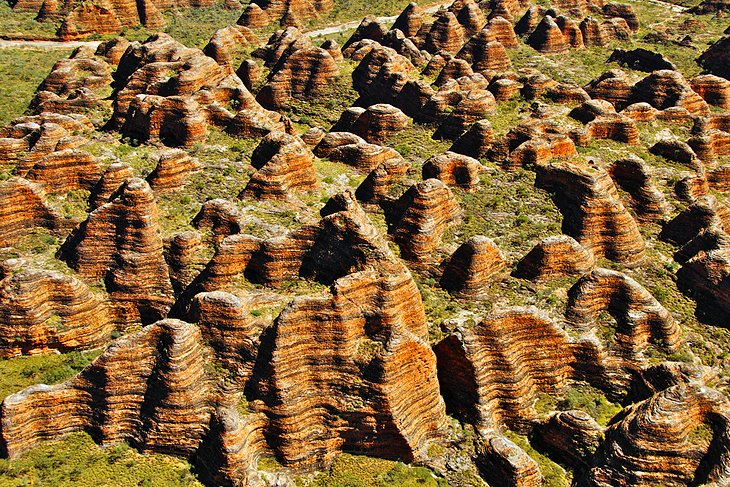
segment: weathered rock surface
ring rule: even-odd
[[[261,198],[285,198],[293,190],[312,190],[318,187],[318,180],[312,162],[314,157],[311,151],[299,137],[279,132],[272,132],[264,138],[254,151],[251,157],[251,163],[258,170],[252,176],[241,196]]]
[[[487,317],[478,325],[467,327],[458,327],[454,333],[435,346],[434,350],[438,358],[438,371],[444,397],[450,407],[465,420],[486,428],[495,428],[503,424],[519,431],[529,420],[538,417],[533,404],[539,393],[558,394],[566,385],[566,381],[571,375],[570,365],[573,358],[566,333],[534,309],[514,308]]]
[[[328,158],[331,160],[342,162],[364,171],[370,171],[374,169],[382,163],[393,159],[402,160],[402,156],[394,149],[389,147],[375,144],[370,144],[357,135],[345,132],[329,132],[315,148],[313,152],[317,157]]]
[[[502,253],[492,240],[483,236],[477,236],[471,238],[462,244],[449,259],[440,282],[441,286],[452,294],[463,298],[478,299],[483,299],[487,298],[490,285],[497,275],[505,268],[506,264]]]
[[[552,17],[546,15],[527,39],[527,43],[534,49],[545,54],[559,54],[565,52],[569,49],[569,45],[564,38],[561,30]]]
[[[23,261],[6,261],[2,266],[2,279],[0,283],[0,355],[7,357],[23,354],[34,354],[95,348],[104,345],[109,341],[114,325],[104,299],[91,291],[84,282],[56,271],[36,270],[25,270]]]
[[[150,173],[146,179],[151,188],[156,192],[167,192],[177,190],[184,186],[189,175],[194,172],[200,169],[200,164],[196,159],[191,157],[184,151],[177,149],[170,149],[160,152],[157,164],[154,170]]]
[[[584,479],[586,485],[642,485],[672,484],[681,485],[695,483],[699,485],[706,483],[720,485],[728,481],[728,474],[723,464],[728,455],[728,407],[727,398],[719,392],[697,385],[681,385],[669,388],[646,400],[630,407],[621,418],[607,429],[605,442],[597,453],[594,465]],[[711,438],[693,438],[691,433],[699,427],[711,428]]]
[[[106,444],[127,440],[141,449],[187,457],[194,453],[205,433],[211,412],[211,401],[200,330],[194,325],[175,320],[165,320],[146,327],[139,331],[117,340],[98,358],[78,376],[55,386],[36,385],[7,397],[2,403],[2,444],[9,457],[14,458],[45,440],[57,439],[76,431],[86,431]]]
[[[118,322],[127,324],[153,322],[166,315],[173,301],[168,269],[163,256],[163,243],[160,237],[156,202],[152,191],[145,181],[135,178],[125,183],[115,198],[90,213],[87,219],[78,226],[66,240],[59,251],[59,257],[64,260],[83,277],[94,280],[104,279]]]
[[[571,325],[582,330],[598,330],[600,313],[608,313],[615,321],[615,339],[611,347],[611,351],[626,361],[633,362],[639,360],[641,354],[649,344],[653,343],[668,353],[677,350],[681,344],[681,330],[671,314],[645,289],[633,279],[619,272],[600,268],[582,277],[569,291],[566,319]]]
[[[512,275],[517,277],[540,281],[574,275],[581,275],[591,270],[594,264],[593,254],[571,237],[564,235],[546,237],[534,247],[518,263]]]
[[[469,191],[476,190],[480,184],[480,175],[487,169],[476,159],[449,151],[445,153],[433,156],[424,162],[422,169],[422,175],[424,180],[432,178],[438,179],[448,186],[454,186]]]
[[[629,205],[633,208],[639,221],[653,221],[662,220],[668,212],[669,207],[662,193],[656,189],[652,181],[648,166],[642,159],[635,156],[615,161],[609,169],[609,173],[619,187],[630,195]]]
[[[0,248],[14,245],[20,237],[34,227],[43,227],[52,231],[60,227],[62,218],[59,212],[48,205],[45,200],[45,193],[40,185],[19,177],[13,177],[0,184]]]
[[[450,189],[442,181],[435,179],[429,179],[411,186],[394,204],[388,216],[389,232],[401,249],[402,258],[418,262],[423,262],[431,260],[434,251],[440,243],[443,232],[460,218],[461,212],[458,203]]]
[[[544,480],[536,461],[510,440],[503,436],[489,435],[478,448],[475,461],[481,475],[491,485],[501,485],[517,487],[537,487],[542,485]]]
[[[344,112],[337,123],[332,127],[331,132],[351,132],[371,143],[382,143],[389,137],[408,127],[411,121],[400,109],[388,104],[374,104],[365,109],[353,107]]]
[[[643,259],[645,244],[635,221],[621,202],[616,188],[607,172],[603,169],[590,162],[554,162],[547,165],[537,167],[536,187],[555,193],[555,202],[563,214],[562,230],[574,238],[598,257],[602,256],[629,265],[636,265]]]
[[[276,67],[270,76],[268,84],[264,86],[257,96],[257,100],[264,105],[273,108],[280,108],[286,106],[292,98],[297,99],[310,99],[324,93],[329,84],[340,73],[335,61],[327,50],[317,47],[308,47],[299,49],[288,55],[281,65]]]

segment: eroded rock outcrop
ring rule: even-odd
[[[448,186],[457,187],[469,191],[476,190],[480,184],[480,175],[487,169],[476,159],[449,151],[445,153],[433,156],[424,162],[422,169],[422,175],[424,180],[432,178],[438,179]]]
[[[56,271],[21,269],[28,264],[21,261],[6,261],[2,266],[2,279],[0,283],[0,355],[7,357],[23,354],[37,354],[55,351],[66,352],[71,350],[96,348],[109,342],[114,325],[103,297],[93,293],[83,281]]]
[[[152,189],[156,192],[167,192],[176,190],[184,186],[190,174],[200,169],[200,164],[196,159],[191,157],[184,151],[177,149],[171,149],[160,152],[157,164],[154,170],[150,173],[146,179]]]
[[[574,238],[598,257],[602,256],[629,265],[636,265],[643,259],[645,244],[635,221],[621,202],[616,188],[607,172],[603,169],[590,162],[565,162],[560,161],[537,167],[535,186],[555,193],[555,202],[563,214],[562,230]]]
[[[597,453],[593,467],[584,479],[586,485],[614,485],[701,484],[708,483],[720,485],[728,481],[728,474],[725,465],[728,455],[728,405],[726,397],[714,390],[697,385],[682,385],[669,388],[646,400],[630,407],[621,418],[607,429],[604,443]],[[709,429],[709,435],[691,435],[699,428]]]
[[[494,428],[506,423],[510,428],[520,430],[529,419],[538,417],[533,404],[538,393],[559,394],[572,374],[570,366],[573,357],[567,334],[534,309],[514,308],[487,317],[478,325],[467,327],[457,327],[455,333],[437,344],[434,349],[438,359],[438,372],[445,400],[465,420],[485,428]]]
[[[126,440],[143,450],[189,457],[196,450],[206,431],[211,411],[210,380],[204,368],[204,352],[199,329],[194,325],[175,320],[165,320],[146,327],[139,331],[117,340],[98,358],[79,375],[55,386],[35,385],[5,398],[2,405],[2,444],[9,457],[14,458],[45,440],[57,439],[76,431],[86,431],[106,445]]]
[[[13,177],[0,184],[0,247],[8,247],[14,245],[21,236],[25,234],[33,227],[43,227],[53,231],[61,226],[62,218],[59,212],[48,205],[45,200],[45,193],[40,185],[18,177]]]
[[[628,158],[615,161],[609,169],[609,173],[619,187],[630,195],[629,203],[636,213],[639,221],[655,221],[663,219],[669,208],[663,194],[657,190],[653,183],[647,166],[643,160],[634,156]]]
[[[388,218],[389,222],[389,232],[401,249],[401,254],[405,259],[415,261],[427,261],[431,259],[433,251],[437,248],[440,243],[443,232],[460,218],[461,212],[458,203],[449,188],[442,181],[435,179],[428,179],[411,187],[395,202]]]
[[[311,151],[299,137],[279,132],[273,132],[264,138],[254,151],[251,157],[251,163],[258,170],[252,176],[241,196],[261,198],[285,198],[293,190],[311,190],[318,187],[318,180],[312,162],[314,157]]]
[[[441,286],[452,294],[463,298],[486,299],[491,284],[495,277],[507,266],[500,250],[492,240],[483,236],[477,236],[471,238],[462,244],[449,259],[447,263],[440,281]]]
[[[59,258],[64,260],[83,277],[94,280],[103,279],[110,297],[116,318],[121,323],[153,322],[166,315],[173,301],[171,284],[163,253],[163,243],[159,233],[157,208],[153,192],[145,181],[135,178],[125,183],[114,199],[91,212],[86,220],[79,225],[66,240],[59,251]]]
[[[594,258],[591,252],[581,245],[574,239],[566,235],[560,235],[545,238],[529,251],[518,263],[513,273],[513,276],[538,281],[574,275],[581,275],[591,270],[594,264]]]

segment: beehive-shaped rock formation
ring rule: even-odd
[[[607,172],[603,169],[588,162],[564,162],[560,161],[537,167],[535,186],[556,194],[555,202],[563,214],[563,232],[573,237],[597,257],[602,256],[629,265],[637,265],[643,258],[645,244],[635,221],[621,202],[616,188]]]
[[[469,239],[460,246],[449,259],[440,282],[441,286],[452,294],[461,297],[473,299],[483,299],[487,297],[491,281],[505,268],[506,264],[501,252],[492,240],[483,236],[477,236]]]
[[[635,156],[616,161],[608,170],[615,183],[630,195],[629,203],[636,213],[639,221],[655,221],[663,219],[669,208],[663,194],[657,190],[653,183],[647,166],[643,160]]]
[[[191,157],[184,151],[177,149],[171,149],[160,152],[157,164],[154,170],[150,173],[146,179],[152,189],[156,192],[166,192],[176,190],[184,186],[189,175],[200,169],[200,164],[196,159]]]
[[[166,315],[172,302],[172,290],[167,266],[163,256],[163,243],[159,233],[157,208],[153,192],[145,181],[135,178],[126,183],[114,199],[91,212],[86,220],[77,227],[67,239],[59,251],[59,257],[64,260],[83,277],[95,280],[103,279],[109,292],[117,319],[122,323],[152,322]]]
[[[260,198],[284,198],[293,190],[311,190],[318,187],[318,182],[312,162],[314,157],[311,151],[299,137],[279,132],[272,132],[264,138],[254,151],[251,157],[251,163],[258,170],[250,179],[242,195]]]
[[[55,386],[35,385],[7,397],[2,404],[2,444],[9,457],[14,458],[45,440],[57,439],[76,431],[86,431],[106,445],[126,440],[147,451],[153,451],[187,457],[194,453],[205,433],[210,415],[209,379],[205,371],[200,331],[196,326],[176,320],[167,320],[156,323],[115,341],[104,353],[76,377]]]
[[[485,119],[476,122],[462,135],[457,139],[451,147],[450,151],[476,158],[480,158],[484,156],[491,147],[494,140],[494,132],[491,123]]]
[[[311,99],[324,93],[328,86],[338,74],[339,70],[335,61],[327,50],[317,47],[310,47],[297,50],[288,56],[281,66],[276,69],[271,75],[268,83],[259,93],[257,99],[266,106],[274,108],[280,108],[287,105],[291,98],[298,99]]]
[[[667,485],[706,484],[722,485],[728,481],[729,475],[724,465],[728,456],[728,402],[726,397],[717,391],[698,385],[682,385],[669,388],[646,400],[633,406],[616,422],[607,429],[604,443],[597,453],[593,467],[583,480],[586,485],[629,485],[646,486],[663,484]],[[710,438],[691,435],[698,428],[708,428],[711,432]]]
[[[543,477],[536,461],[509,439],[503,436],[489,435],[477,449],[475,462],[483,478],[488,481],[490,485],[507,485],[517,487],[538,487],[543,485]]]
[[[463,28],[453,13],[445,10],[436,20],[432,25],[426,37],[424,48],[429,52],[434,54],[442,50],[446,52],[455,53],[459,51],[465,40]]]
[[[581,275],[591,270],[594,264],[593,254],[587,250],[574,239],[566,235],[560,235],[544,238],[519,261],[513,273],[513,276],[538,281],[574,275]]]
[[[0,281],[0,322],[1,326],[0,355],[10,357],[21,354],[47,353],[56,350],[62,352],[78,349],[95,348],[105,344],[109,339],[114,326],[103,298],[91,292],[86,284],[79,280],[56,271],[34,270],[21,270],[22,261],[6,261],[2,266],[3,277]]]
[[[49,206],[45,201],[45,193],[40,185],[18,177],[14,177],[0,183],[0,247],[8,247],[14,245],[21,236],[34,227],[42,227],[52,230],[56,229],[60,226],[62,218],[59,212]]]
[[[433,156],[424,162],[422,169],[422,175],[424,180],[432,178],[438,179],[448,186],[457,187],[468,191],[472,191],[477,189],[480,183],[479,175],[487,169],[476,159],[449,151],[445,153]]]
[[[356,450],[373,455],[409,460],[421,456],[431,439],[439,436],[445,420],[443,403],[439,395],[434,356],[426,343],[427,325],[419,292],[407,269],[396,258],[350,194],[337,195],[325,206],[319,232],[304,262],[303,272],[323,283],[331,283],[331,291],[318,296],[296,298],[277,319],[271,333],[271,358],[261,372],[262,380],[256,387],[271,422],[270,431],[276,436],[275,453],[287,465],[325,464],[338,450]],[[363,369],[378,371],[374,375],[364,374]],[[413,388],[414,380],[421,386]]]
[[[388,104],[376,104],[370,106],[366,109],[361,109],[357,107],[353,107],[343,113],[339,121],[332,127],[331,131],[339,131],[350,132],[358,135],[370,143],[382,143],[389,137],[410,126],[410,118],[407,116],[398,108]]]
[[[569,49],[569,45],[564,38],[561,30],[552,17],[546,15],[531,34],[527,40],[528,45],[540,52],[546,54],[559,54],[565,52]]]
[[[207,45],[203,48],[203,52],[214,59],[218,64],[227,65],[234,67],[240,59],[242,52],[246,49],[258,45],[259,41],[253,32],[244,26],[237,25],[235,26],[228,26],[218,30],[214,34]]]
[[[458,203],[449,188],[442,181],[435,179],[430,179],[414,185],[405,192],[395,204],[389,219],[389,231],[401,249],[401,255],[406,259],[414,261],[427,261],[432,258],[432,253],[440,243],[443,232],[460,218],[461,212]]]
[[[108,202],[120,187],[127,181],[134,177],[134,170],[127,162],[114,162],[108,166],[105,172],[96,184],[91,190],[91,194],[89,200],[89,210],[92,211],[97,208]]]
[[[615,340],[612,348],[616,354],[627,360],[634,360],[651,342],[668,353],[676,350],[681,344],[681,330],[670,313],[645,289],[633,279],[619,272],[599,268],[581,278],[569,291],[566,318],[572,325],[582,330],[596,329],[600,313],[608,313],[616,320]]]
[[[345,132],[331,132],[324,137],[314,150],[316,156],[345,163],[363,171],[371,171],[383,162],[394,159],[399,160],[403,159],[396,150],[389,147],[375,144],[369,144],[357,135]]]
[[[539,393],[555,394],[560,392],[572,374],[570,367],[573,357],[566,333],[532,309],[516,308],[496,313],[484,319],[479,325],[468,327],[457,327],[455,333],[437,344],[434,349],[438,358],[438,369],[445,400],[462,418],[481,427],[494,428],[504,424],[519,430],[529,420],[537,416],[533,403]]]

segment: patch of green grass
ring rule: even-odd
[[[596,389],[586,384],[573,385],[567,389],[563,398],[557,402],[556,409],[565,411],[572,410],[581,410],[592,416],[598,424],[605,427],[608,423],[616,414],[623,409],[620,405],[608,401],[602,393]]]
[[[0,126],[4,126],[12,120],[24,114],[30,103],[37,88],[49,73],[56,61],[69,55],[70,51],[60,50],[46,51],[19,49],[0,49]],[[0,25],[6,25],[0,17]],[[2,6],[7,6],[2,1]]]
[[[82,352],[78,351],[65,354],[49,354],[19,357],[8,359],[0,359],[0,400],[31,385],[43,383],[50,385],[62,382],[74,376],[84,368],[102,352],[98,350]]]
[[[186,46],[191,47],[203,48],[217,30],[230,25],[235,25],[243,10],[232,10],[226,9],[223,3],[219,2],[208,8],[182,8],[172,9],[163,13],[167,24],[164,31]]]
[[[31,37],[39,39],[52,39],[56,37],[56,32],[61,22],[39,22],[35,21],[36,14],[29,12],[17,12],[13,11],[8,2],[4,1],[0,3],[0,35],[14,37]]]
[[[544,478],[543,487],[566,487],[571,485],[572,475],[571,471],[565,469],[550,459],[533,448],[526,437],[510,431],[506,431],[505,436],[513,442],[538,463],[541,472]]]
[[[445,480],[434,477],[430,470],[423,467],[411,467],[399,462],[362,456],[344,454],[335,459],[329,472],[318,474],[313,480],[297,479],[297,485],[311,487],[414,487],[419,486],[444,487],[448,485]]]
[[[0,484],[9,487],[18,487],[28,485],[45,485],[57,487],[123,487],[141,486],[152,487],[195,486],[202,487],[193,474],[189,463],[169,456],[158,454],[140,454],[124,442],[104,448],[97,446],[88,434],[82,433],[75,433],[59,441],[46,443],[33,449],[15,461],[0,459]]]

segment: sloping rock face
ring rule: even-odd
[[[465,298],[476,299],[483,299],[487,297],[491,282],[499,272],[505,268],[506,264],[502,253],[492,240],[483,236],[475,236],[463,243],[450,258],[441,278],[441,286],[452,294]]]
[[[727,293],[730,282],[730,239],[727,232],[730,227],[730,212],[716,200],[714,196],[701,196],[684,211],[678,215],[665,226],[660,237],[664,240],[682,247],[675,253],[675,259],[683,265],[677,272],[677,284],[680,289],[698,302],[698,312],[703,313],[712,321],[722,324],[730,313],[730,301]]]
[[[484,156],[492,146],[494,139],[494,132],[491,123],[485,119],[476,122],[462,135],[457,139],[451,147],[450,151],[454,152],[475,158],[479,158]]]
[[[135,178],[126,183],[114,199],[91,212],[86,220],[79,225],[67,239],[59,251],[59,257],[64,260],[83,277],[94,280],[103,279],[110,296],[116,319],[121,323],[149,323],[165,316],[173,301],[171,284],[163,253],[163,243],[159,233],[157,208],[153,192],[145,181]]]
[[[636,213],[639,221],[655,221],[662,220],[668,212],[669,206],[661,192],[657,190],[653,183],[646,163],[640,158],[635,156],[615,161],[609,169],[609,173],[619,187],[628,193],[631,198],[629,203]]]
[[[543,485],[543,478],[537,462],[510,440],[502,436],[490,435],[478,448],[475,462],[483,478],[488,481],[490,485],[508,485],[516,487],[537,487]]]
[[[252,196],[258,198],[284,198],[293,190],[312,190],[318,188],[318,180],[312,163],[314,156],[308,147],[299,137],[280,132],[272,132],[264,138],[254,151],[251,157],[251,163],[258,170],[251,178],[241,196]]]
[[[200,141],[206,136],[209,125],[215,125],[240,136],[263,135],[274,129],[284,130],[281,116],[263,109],[227,65],[220,65],[197,49],[189,49],[165,34],[156,34],[141,44],[132,46],[122,57],[115,75],[114,112],[109,127],[121,130],[123,134],[142,141],[159,141],[171,146],[188,146]]]
[[[208,7],[212,6],[212,1],[206,0],[189,2],[185,0],[180,2],[153,2],[149,0],[144,0],[136,3],[123,0],[107,0],[94,4],[82,4],[75,6],[70,2],[64,2],[58,12],[39,11],[39,19],[43,19],[45,15],[51,17],[58,14],[65,16],[58,33],[59,37],[64,40],[70,40],[85,37],[91,34],[117,34],[125,28],[141,25],[150,30],[162,29],[165,25],[164,19],[160,12],[160,8],[181,7]]]
[[[409,117],[396,107],[388,104],[374,104],[365,109],[353,107],[343,112],[339,120],[332,128],[331,132],[351,132],[371,143],[382,143],[389,137],[408,127],[411,121]]]
[[[601,168],[590,163],[581,163],[559,161],[537,167],[535,186],[556,194],[555,202],[563,214],[563,232],[574,238],[598,257],[602,256],[629,265],[637,265],[643,258],[645,245],[636,223],[621,202],[616,188],[607,172]]]
[[[400,248],[402,257],[408,260],[425,262],[430,260],[434,251],[440,244],[443,233],[449,226],[457,222],[461,215],[458,203],[450,189],[442,181],[435,179],[428,179],[409,188],[399,199],[388,217],[389,231]]]
[[[607,100],[620,110],[634,103],[644,102],[659,110],[672,109],[676,107],[685,109],[691,114],[696,116],[709,114],[709,107],[703,98],[691,89],[689,82],[677,71],[664,69],[653,72],[632,85],[628,81],[625,73],[621,71],[610,71],[593,80],[586,86],[586,90],[592,97]]]
[[[75,431],[86,431],[106,444],[126,440],[144,451],[152,451],[187,457],[194,453],[203,438],[210,418],[212,399],[209,392],[209,380],[204,368],[204,352],[199,329],[194,325],[175,320],[165,320],[146,327],[140,331],[117,340],[98,358],[80,374],[64,383],[52,386],[36,385],[7,397],[2,403],[2,444],[8,456],[14,458],[45,440],[60,438]]]
[[[354,134],[345,132],[329,132],[312,151],[316,156],[344,163],[364,171],[371,171],[387,161],[403,161],[402,156],[394,149],[390,147],[367,143],[364,139]]]
[[[97,208],[110,201],[110,200],[119,188],[127,181],[134,177],[134,170],[128,163],[122,162],[115,162],[108,166],[103,175],[91,190],[91,194],[89,200],[89,210],[92,211]]]
[[[196,159],[192,158],[184,151],[177,149],[164,150],[159,155],[158,162],[155,168],[146,179],[152,189],[156,192],[166,192],[173,191],[182,187],[190,174],[200,169],[200,164]]]
[[[726,79],[730,79],[730,66],[728,66],[728,50],[730,47],[730,36],[726,36],[717,41],[701,54],[697,60],[698,64],[714,75],[720,76]]]
[[[114,328],[105,300],[92,292],[84,282],[54,271],[34,270],[21,270],[23,262],[6,261],[2,266],[3,277],[0,281],[0,328],[2,335],[0,342],[0,356],[7,357],[23,354],[48,353],[54,351],[66,352],[71,350],[96,348],[107,343]]]
[[[68,58],[59,60],[54,66],[52,70],[38,88],[31,104],[36,112],[52,111],[58,113],[73,113],[94,108],[100,104],[101,98],[95,91],[108,86],[112,83],[111,66],[107,61],[98,57],[88,48],[81,47],[76,49]]]
[[[603,376],[591,378],[603,389],[617,396],[626,395],[626,388],[641,365],[645,363],[643,353],[650,343],[669,354],[681,347],[681,330],[671,314],[644,288],[634,280],[622,273],[599,268],[584,276],[569,290],[565,319],[574,328],[590,335],[595,335],[601,328],[606,327],[615,330],[615,338],[608,348],[608,354],[600,366],[605,368]],[[608,314],[614,322],[603,322]]]
[[[291,99],[310,99],[320,95],[325,91],[328,85],[338,74],[339,70],[335,61],[327,50],[317,47],[310,47],[297,50],[289,55],[280,67],[271,73],[267,86],[263,87],[256,99],[267,107],[280,108],[286,106]]]
[[[440,51],[455,53],[459,51],[463,44],[465,39],[464,29],[452,12],[444,11],[436,20],[431,27],[426,37],[424,48],[429,52],[434,54]]]
[[[340,195],[326,205],[318,236],[303,261],[302,272],[324,283],[331,283],[331,291],[319,296],[297,298],[282,312],[271,330],[271,343],[264,348],[267,358],[260,373],[263,378],[256,388],[270,422],[270,432],[276,439],[272,446],[277,456],[287,465],[325,465],[338,450],[357,451],[387,458],[415,459],[422,455],[431,440],[440,436],[446,418],[436,376],[435,357],[426,342],[427,325],[419,292],[407,269],[396,259],[351,195]]]
[[[563,235],[544,238],[517,263],[513,276],[538,281],[574,275],[581,275],[591,270],[594,264],[593,254],[571,237]]]
[[[238,24],[253,28],[258,27],[263,27],[272,23],[278,23],[282,25],[295,25],[300,21],[308,20],[330,11],[334,3],[330,0],[257,0],[251,2],[247,7],[237,22]]]
[[[424,162],[422,169],[422,175],[424,180],[432,178],[438,179],[448,186],[458,187],[467,191],[472,191],[477,189],[480,184],[480,175],[487,169],[476,159],[449,151],[443,154],[433,156]]]
[[[561,30],[551,16],[546,15],[530,35],[527,41],[528,45],[540,52],[546,54],[559,54],[565,52],[569,49],[569,45],[564,38]]]
[[[42,227],[52,230],[59,228],[63,217],[45,202],[45,193],[40,185],[19,177],[13,177],[0,184],[0,247],[10,247],[23,235],[33,227]]]
[[[726,397],[717,391],[696,384],[671,387],[642,402],[629,407],[620,420],[608,427],[604,443],[595,456],[594,465],[583,481],[585,485],[673,485],[706,484],[721,485],[728,482],[728,472],[723,466],[728,456],[728,402]],[[700,427],[711,428],[711,438],[692,438],[692,432]]]
[[[479,325],[471,327],[458,327],[453,335],[446,338],[434,347],[438,360],[438,370],[444,396],[449,406],[464,419],[483,428],[496,428],[506,423],[511,429],[523,430],[529,420],[538,417],[533,405],[539,393],[558,394],[572,374],[570,365],[574,360],[567,334],[534,309],[516,308],[494,314],[484,319]]]
[[[579,410],[555,412],[535,427],[534,434],[536,440],[542,448],[549,449],[553,455],[566,464],[578,468],[584,468],[588,466],[588,462],[598,447],[603,437],[603,428],[588,414]]]
[[[214,59],[218,64],[231,66],[235,69],[236,63],[241,61],[241,56],[246,49],[258,45],[259,43],[258,39],[252,31],[244,26],[237,25],[235,26],[227,26],[215,32],[207,45],[203,48],[203,52]]]

